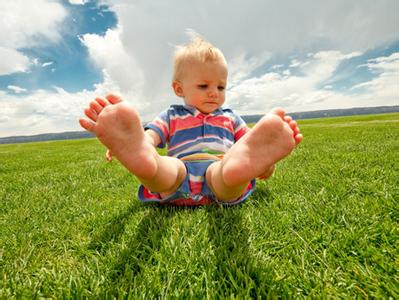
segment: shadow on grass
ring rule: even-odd
[[[132,288],[141,284],[136,281],[143,280],[145,270],[157,264],[157,260],[163,251],[163,239],[170,234],[170,228],[176,225],[175,214],[183,210],[193,210],[197,208],[166,207],[155,205],[141,205],[132,207],[112,219],[98,236],[94,237],[90,247],[94,249],[112,261],[107,270],[107,276],[109,280],[109,293],[116,295],[121,291],[127,292]],[[267,286],[262,286],[267,282],[272,270],[265,270],[261,263],[257,261],[250,248],[250,225],[246,219],[246,209],[241,206],[226,207],[210,206],[203,211],[207,214],[209,242],[214,250],[213,259],[209,267],[213,270],[210,290],[211,294],[215,293],[220,296],[257,297],[267,294]],[[131,221],[136,216],[141,216],[131,235],[125,230],[130,230]],[[257,202],[242,204],[257,207]],[[269,197],[269,193],[265,191],[263,197]],[[127,238],[124,243],[120,242],[122,237]]]
[[[95,250],[102,254],[111,246],[111,242],[115,243],[119,242],[120,238],[123,234],[125,232],[125,228],[129,221],[138,213],[142,211],[142,207],[137,208],[137,206],[131,206],[125,211],[112,218],[104,227],[102,231],[95,235],[94,236],[88,247],[91,250]]]
[[[131,207],[127,210],[114,217],[106,224],[101,232],[93,237],[92,241],[89,245],[89,249],[94,250],[101,254],[106,264],[105,269],[107,280],[107,294],[112,295],[126,295],[133,287],[142,285],[136,281],[144,279],[142,275],[146,269],[150,268],[158,263],[159,255],[163,250],[163,239],[166,235],[170,235],[170,229],[175,225],[173,216],[180,211],[184,210],[188,211],[195,210],[195,208],[190,208],[156,205],[158,204],[140,204]],[[133,222],[137,222],[137,225],[133,226]]]
[[[214,258],[209,266],[214,270],[211,281],[217,283],[210,289],[222,296],[236,295],[257,296],[255,288],[259,277],[257,273],[259,269],[249,251],[248,238],[249,234],[247,228],[243,222],[243,210],[239,207],[224,207],[210,206],[205,208],[208,222],[208,232],[209,242],[214,250]],[[142,206],[147,212],[134,230],[134,235],[128,241],[123,250],[118,250],[112,266],[109,270],[108,277],[111,284],[109,292],[115,296],[121,291],[128,292],[130,288],[141,285],[136,281],[144,279],[142,273],[158,263],[159,255],[162,255],[163,239],[170,234],[170,227],[179,225],[174,224],[174,215],[183,210],[190,211],[198,208],[168,207],[154,205],[150,206]],[[126,212],[114,220],[125,220],[117,227],[123,231],[126,222],[125,218],[133,218],[134,213]],[[110,237],[115,241],[115,230],[111,224],[102,237],[106,239]],[[101,244],[107,241],[102,240]]]
[[[219,286],[215,289],[222,292],[219,297],[257,298],[270,297],[271,290],[275,283],[273,280],[274,276],[274,270],[270,267],[265,265],[256,258],[255,254],[257,250],[251,248],[251,240],[254,234],[251,230],[251,222],[257,222],[248,218],[248,210],[243,206],[252,206],[252,209],[258,209],[261,200],[263,206],[265,202],[269,202],[272,197],[271,193],[268,189],[264,188],[256,190],[247,201],[249,202],[230,207],[224,206],[216,208],[211,206],[208,212],[209,228],[209,237],[214,246],[216,259],[215,263],[216,269],[213,280]]]
[[[208,213],[209,227],[209,237],[214,246],[215,252],[215,265],[216,269],[213,280],[217,285],[216,290],[223,293],[218,296],[226,297],[231,295],[253,297],[257,296],[256,289],[260,275],[256,262],[250,251],[248,239],[250,235],[247,227],[243,219],[243,210],[239,207],[227,207],[211,208]]]
[[[173,224],[173,215],[181,208],[173,207],[165,207],[156,204],[152,205],[141,205],[141,209],[146,211],[147,213],[141,220],[135,229],[134,234],[128,241],[125,247],[117,253],[114,263],[109,275],[110,280],[114,283],[114,287],[120,285],[133,286],[137,276],[147,268],[157,263],[154,254],[161,251],[163,237],[167,234]]]

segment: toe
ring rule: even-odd
[[[289,122],[289,124],[290,128],[295,131],[296,129],[297,131],[298,125],[297,127],[297,122],[292,120]]]
[[[105,98],[101,97],[96,97],[95,100],[97,103],[103,107],[107,107],[105,106],[109,105],[109,103]]]
[[[284,120],[285,114],[285,110],[283,108],[277,107],[278,108],[273,108],[270,112],[270,113],[278,116]]]
[[[115,93],[111,93],[109,94],[105,97],[111,104],[116,104],[122,102],[122,97]]]
[[[301,134],[296,134],[294,137],[296,145],[298,145],[303,139],[303,135]]]
[[[102,111],[103,107],[104,106],[100,105],[97,101],[92,101],[90,104],[90,108],[94,111],[95,111],[97,115]]]
[[[289,123],[293,120],[291,116],[285,116],[284,119],[285,122]]]
[[[79,122],[81,126],[82,127],[86,130],[93,133],[94,131],[95,124],[92,122],[82,118],[82,119],[79,120]]]
[[[84,111],[85,115],[93,121],[97,121],[98,116],[96,112],[92,109],[90,108],[86,108]]]

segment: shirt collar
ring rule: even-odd
[[[196,117],[199,115],[205,115],[196,108],[194,106],[188,105],[183,105],[183,108],[187,110]],[[212,112],[206,115],[212,116],[214,116],[218,115],[223,114],[223,109],[219,107],[219,108]]]

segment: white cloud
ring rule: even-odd
[[[376,99],[383,99],[392,103],[399,103],[399,52],[395,52],[389,56],[381,57],[374,59],[369,60],[367,65],[369,69],[379,73],[376,77],[369,81],[361,83],[353,87],[352,86],[352,90],[365,89],[367,93],[370,97],[380,97]]]
[[[395,105],[399,104],[399,91],[397,83],[399,82],[399,52],[387,57],[382,57],[369,61],[369,68],[378,69],[380,73],[378,77],[357,86],[365,89],[361,92],[356,93],[348,92],[340,92],[332,90],[330,85],[323,84],[331,77],[343,61],[360,55],[359,52],[344,54],[338,51],[324,51],[309,55],[306,59],[295,65],[301,75],[293,75],[285,70],[278,73],[270,72],[258,77],[254,77],[244,80],[229,90],[228,95],[231,105],[236,107],[241,114],[254,113],[259,113],[259,111],[266,111],[276,106],[282,106],[291,112],[300,111],[339,108],[346,108],[360,106]]]
[[[25,72],[28,70],[29,64],[30,63],[29,58],[17,51],[16,50],[3,47],[0,46],[0,76],[9,74],[17,72]]]
[[[69,0],[69,3],[73,5],[84,5],[84,4],[89,2],[89,0]]]
[[[144,120],[148,120],[167,106],[181,101],[173,93],[170,87],[174,46],[187,41],[186,29],[191,28],[212,42],[224,52],[229,64],[229,77],[228,104],[241,113],[262,113],[274,106],[282,106],[291,111],[298,111],[359,106],[391,105],[398,104],[399,98],[397,84],[399,80],[397,54],[368,61],[365,66],[375,73],[375,78],[357,85],[351,92],[335,91],[330,81],[340,64],[375,47],[382,47],[399,39],[397,11],[399,11],[399,1],[341,0],[324,2],[314,0],[294,1],[250,0],[244,4],[240,1],[180,1],[172,5],[168,2],[158,1],[102,0],[99,4],[108,4],[118,19],[118,27],[107,31],[105,35],[85,34],[80,37],[92,60],[104,75],[104,82],[95,85],[93,90],[70,93],[58,88],[54,91],[37,91],[25,97],[0,91],[2,114],[0,118],[0,136],[19,134],[30,134],[80,129],[77,120],[83,115],[82,110],[93,97],[117,90],[140,110]],[[29,58],[17,51],[22,47],[30,47],[46,41],[57,42],[61,37],[62,22],[67,12],[58,1],[43,0],[27,1],[14,1],[0,0],[0,50],[5,49],[17,58],[0,61],[0,75],[29,69]],[[69,0],[71,4],[82,5],[88,1],[82,0]],[[38,65],[38,59],[33,59],[31,63]]]
[[[7,87],[10,91],[11,90],[17,94],[24,92],[28,91],[27,90],[23,88],[16,86],[12,85],[8,85]]]
[[[304,68],[299,75],[285,74],[286,69],[280,68],[279,72],[270,72],[257,77],[247,78],[231,88],[228,92],[229,102],[237,105],[236,109],[240,114],[245,114],[265,112],[275,106],[283,106],[290,112],[334,108],[345,108],[359,106],[373,106],[381,104],[376,99],[382,100],[384,105],[398,105],[399,91],[397,84],[399,80],[399,69],[398,64],[399,52],[387,57],[380,57],[369,61],[370,68],[379,68],[379,76],[364,83],[362,92],[353,94],[340,93],[321,83],[332,74],[339,64],[354,55],[333,51],[328,52],[319,52],[308,57]],[[59,132],[73,130],[81,130],[77,120],[83,116],[83,110],[94,97],[119,89],[119,86],[104,69],[104,83],[96,85],[92,91],[83,91],[76,93],[69,93],[61,88],[56,88],[54,92],[44,91],[37,91],[22,98],[0,91],[2,114],[0,118],[0,136],[33,134],[49,132]],[[132,94],[124,94],[126,98],[135,105],[145,111],[146,107],[141,107],[141,102]],[[158,113],[161,108],[152,106],[153,113]],[[312,71],[316,70],[320,77],[313,76]]]
[[[117,90],[117,85],[111,79],[108,74],[104,73],[104,81],[100,84],[96,84],[92,91],[85,90],[74,93],[70,93],[59,87],[54,87],[54,91],[38,90],[33,92],[23,97],[5,92],[0,90],[0,103],[1,107],[0,124],[0,137],[15,135],[28,135],[69,131],[79,131],[83,130],[79,125],[78,120],[83,117],[83,111],[87,106],[89,102],[99,95],[104,95],[111,91]],[[16,89],[16,87],[10,89]]]
[[[51,62],[46,62],[42,64],[42,66],[43,68],[49,66],[53,65],[53,62],[49,61]]]
[[[374,70],[388,72],[397,72],[399,69],[399,52],[396,52],[387,57],[381,57],[369,60],[369,62],[367,65],[369,69]]]
[[[256,69],[260,67],[268,61],[272,55],[268,52],[264,52],[259,54],[258,56],[246,57],[244,53],[238,55],[234,58],[228,63],[229,67],[229,80],[233,85],[250,76]]]
[[[373,47],[396,40],[399,35],[396,29],[399,25],[399,21],[396,13],[399,9],[399,1],[393,0],[376,2],[372,0],[337,0],[328,2],[313,0],[308,0],[297,2],[286,0],[279,1],[267,0],[261,1],[251,0],[243,4],[240,0],[224,1],[181,1],[176,5],[160,2],[155,4],[150,1],[133,2],[128,0],[104,0],[100,2],[110,5],[117,14],[120,22],[126,29],[122,41],[129,39],[133,42],[140,41],[140,44],[152,43],[164,48],[163,41],[180,41],[185,37],[181,34],[185,28],[190,28],[202,34],[226,51],[230,57],[245,52],[252,54],[265,51],[274,52],[309,51],[309,47],[328,48],[349,52]],[[141,39],[131,39],[142,32]]]
[[[149,108],[151,103],[147,101],[153,87],[146,87],[143,69],[134,58],[134,56],[129,54],[120,39],[122,28],[109,29],[104,36],[93,34],[86,34],[81,37],[81,41],[88,49],[91,58],[102,71],[106,78],[107,86],[112,81],[113,89],[120,92],[129,100],[136,105],[138,109],[142,109]],[[109,90],[104,92],[109,92]]]
[[[20,0],[12,1],[4,0],[0,0],[0,55],[1,59],[0,64],[0,75],[10,74],[16,72],[25,72],[29,67],[29,58],[18,50],[21,48],[27,48],[50,41],[54,42],[60,40],[61,36],[59,31],[63,20],[67,13],[63,6],[57,2],[49,0],[24,1]]]
[[[135,89],[142,84],[142,75],[133,57],[127,53],[120,39],[122,28],[116,29],[109,29],[104,36],[93,34],[86,34],[81,37],[82,43],[88,48],[91,59],[102,69],[105,69],[110,76],[117,82],[120,88],[126,91],[131,89]]]
[[[4,47],[8,47],[14,49],[41,44],[45,41],[58,41],[61,37],[59,30],[61,23],[67,14],[65,9],[59,2],[48,0],[42,0],[28,1],[18,0],[14,1],[0,0],[0,28],[0,44]]]
[[[111,48],[112,35],[101,37],[97,36],[91,43],[85,35],[84,40],[91,55],[101,69],[105,69],[111,78],[120,86],[122,94],[129,93],[136,96],[137,102],[142,106],[141,112],[146,119],[155,114],[153,107],[162,109],[173,103],[180,102],[171,92],[170,85],[174,45],[187,42],[185,31],[189,28],[203,35],[224,52],[229,64],[230,105],[233,109],[252,110],[266,109],[272,101],[280,100],[282,105],[288,104],[295,111],[313,107],[310,103],[326,107],[332,92],[328,89],[318,89],[318,84],[330,78],[341,62],[376,46],[380,46],[399,39],[399,31],[393,29],[399,27],[399,19],[394,12],[399,11],[399,1],[378,2],[367,0],[321,2],[312,0],[298,2],[286,1],[250,1],[243,5],[241,1],[198,1],[180,2],[172,7],[170,4],[161,2],[155,3],[146,1],[136,2],[125,0],[103,0],[117,15],[119,23],[119,31],[113,32],[117,37],[114,49],[95,50],[96,46]],[[294,54],[298,57],[292,59],[290,68],[275,67],[275,73],[267,73],[261,68],[276,56],[285,56]],[[119,66],[135,66],[121,69],[121,74],[112,64]],[[305,74],[301,77],[295,75],[293,67]],[[105,54],[121,50],[122,55]],[[307,98],[301,98],[305,90]]]
[[[307,76],[312,77],[313,81],[323,82],[332,76],[334,72],[340,63],[344,60],[350,59],[357,56],[360,56],[362,53],[358,51],[347,54],[343,54],[339,51],[322,51],[315,54],[307,56],[307,61],[301,64],[301,69]]]
[[[56,88],[54,92],[40,90],[33,93],[22,98],[0,91],[2,117],[0,119],[0,137],[15,135],[28,135],[53,132],[60,132],[72,130],[82,130],[78,123],[78,119],[83,116],[83,110],[89,101],[93,99],[98,94],[99,90],[91,91],[84,91],[72,94],[67,92],[60,88]]]

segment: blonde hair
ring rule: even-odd
[[[180,79],[185,68],[187,63],[194,62],[198,62],[202,63],[209,62],[213,62],[220,63],[226,66],[227,70],[227,64],[224,56],[222,52],[200,36],[196,34],[193,34],[190,42],[182,46],[177,46],[174,57],[174,65],[173,80],[178,80]]]

